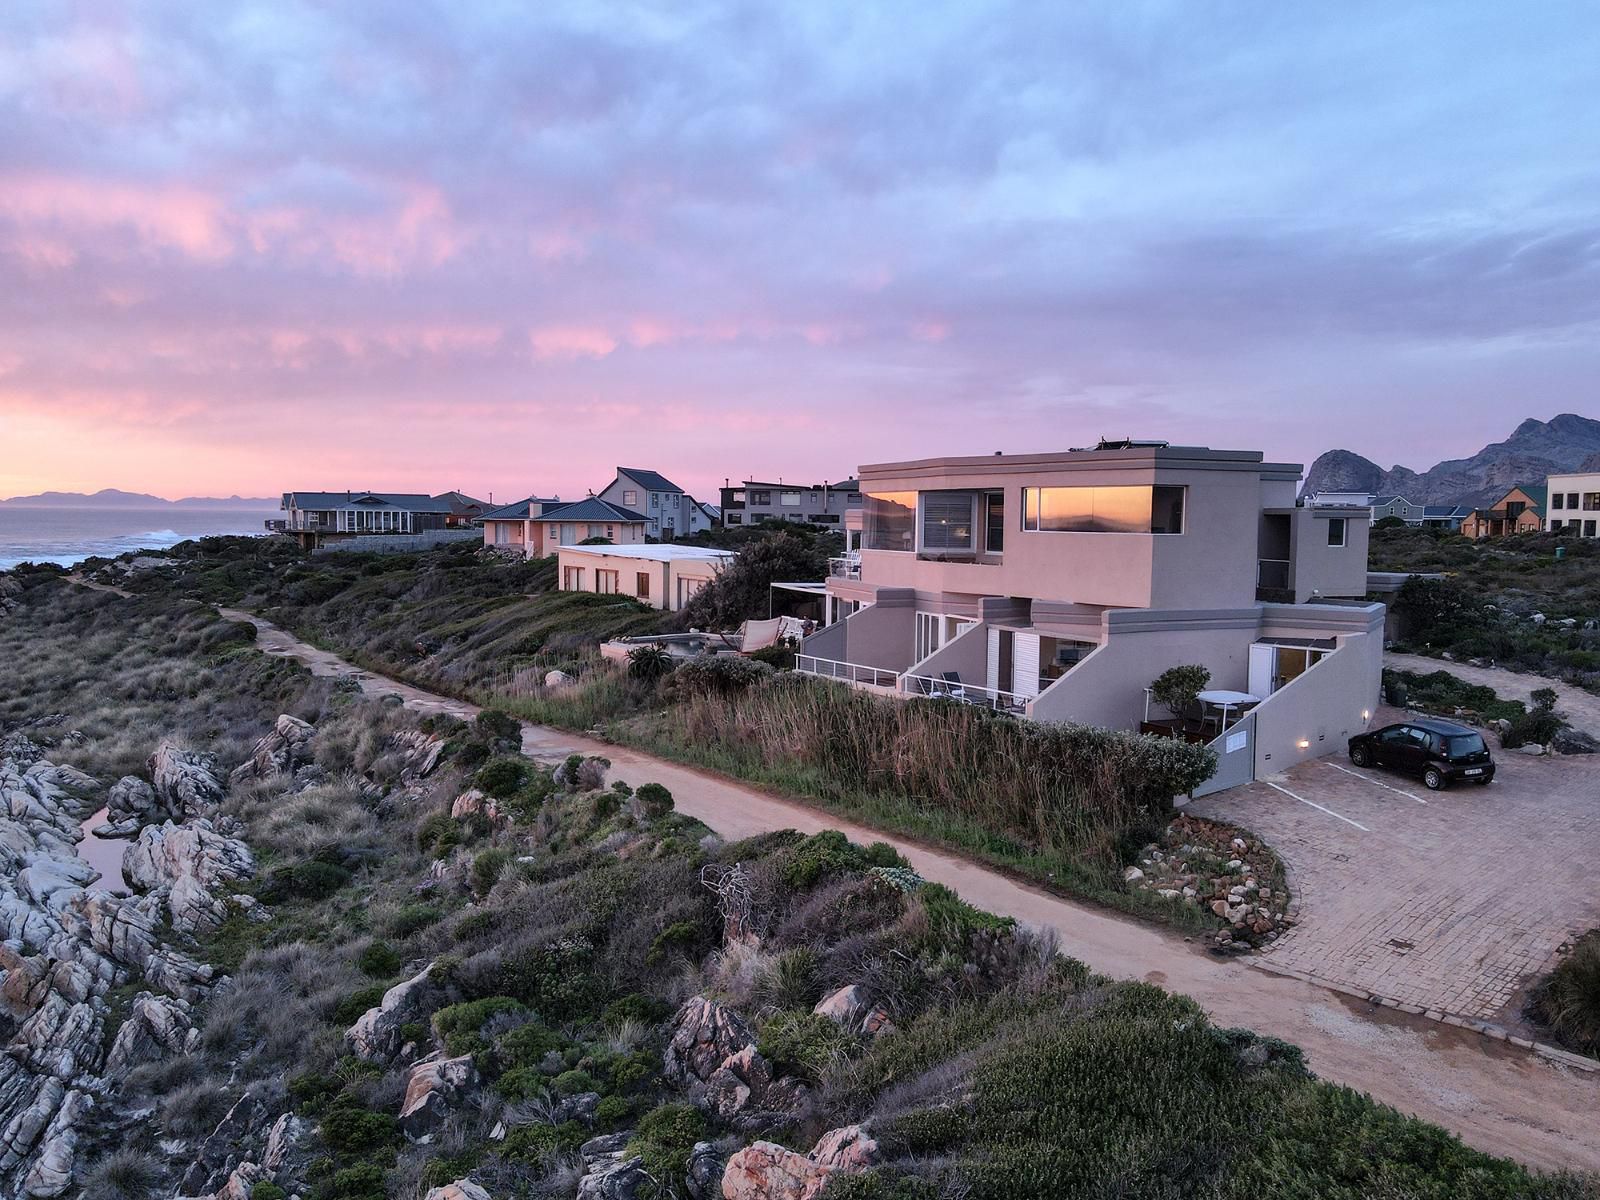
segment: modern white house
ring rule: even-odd
[[[736,555],[730,551],[661,543],[624,545],[560,546],[558,556],[560,589],[630,596],[652,607],[677,612]]]
[[[1580,537],[1594,537],[1600,534],[1600,478],[1600,472],[1580,472],[1548,475],[1546,479],[1546,528],[1553,532],[1563,532]]]
[[[1151,719],[1148,685],[1169,667],[1197,664],[1210,669],[1212,690],[1237,696],[1215,725],[1219,786],[1228,786],[1343,747],[1345,738],[1366,728],[1379,696],[1384,606],[1364,603],[1369,515],[1366,507],[1296,503],[1300,465],[1264,462],[1262,453],[1125,442],[1060,453],[940,458],[862,466],[859,476],[865,503],[845,521],[851,549],[833,564],[826,584],[827,626],[804,641],[796,669],[903,697],[938,696],[983,704],[1021,717],[1136,729]]]

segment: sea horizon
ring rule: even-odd
[[[111,557],[139,550],[164,550],[189,539],[220,535],[264,535],[265,521],[279,514],[271,510],[168,507],[0,506],[0,572],[28,562],[72,566],[91,557]]]

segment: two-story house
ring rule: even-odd
[[[557,499],[530,498],[486,513],[483,518],[483,540],[486,547],[526,557],[543,557],[556,553],[560,547],[601,539],[617,546],[645,542],[648,523],[643,514],[591,496],[576,502],[563,503]]]
[[[850,479],[839,483],[802,485],[747,480],[736,486],[727,479],[721,491],[723,522],[725,526],[754,525],[773,519],[841,527],[846,513],[862,504],[860,486],[858,480]]]
[[[1545,487],[1548,500],[1547,527],[1551,532],[1563,532],[1573,536],[1586,537],[1597,537],[1597,524],[1600,520],[1600,472],[1580,472],[1547,475]]]
[[[1540,532],[1544,527],[1545,490],[1543,485],[1518,485],[1511,488],[1487,508],[1474,509],[1460,526],[1462,535],[1476,539],[1504,536],[1516,533]]]
[[[1125,442],[1059,453],[940,458],[862,466],[859,475],[864,504],[844,523],[853,548],[834,565],[826,585],[829,625],[804,641],[798,669],[906,696],[950,696],[1029,718],[1133,729],[1149,718],[1148,684],[1169,667],[1196,664],[1210,669],[1212,688],[1249,697],[1236,703],[1249,714],[1218,738],[1220,787],[1343,748],[1345,737],[1364,729],[1379,699],[1384,606],[1364,603],[1369,512],[1365,507],[1296,503],[1300,465],[1264,462],[1262,453]]]
[[[646,519],[648,536],[667,542],[695,531],[697,501],[686,492],[658,472],[619,466],[613,482],[597,494],[599,498],[621,507],[643,513]]]

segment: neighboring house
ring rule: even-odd
[[[691,518],[690,533],[696,533],[716,527],[721,524],[722,513],[719,506],[706,504],[698,501],[693,501],[690,513]]]
[[[421,494],[364,492],[283,492],[280,507],[287,515],[283,520],[283,534],[295,538],[306,550],[341,543],[363,536],[424,534],[450,528],[453,509],[448,499]]]
[[[1375,495],[1363,492],[1329,492],[1311,493],[1302,498],[1302,503],[1315,507],[1358,507],[1368,509],[1372,523],[1390,517],[1395,517],[1411,525],[1422,525],[1425,505],[1414,503],[1400,495]]]
[[[433,498],[445,502],[450,508],[447,526],[453,528],[465,528],[477,524],[486,511],[490,510],[493,506],[483,501],[478,500],[458,491],[449,491]]]
[[[727,563],[735,557],[734,552],[670,544],[637,544],[612,546],[584,546],[564,545],[559,548],[559,582],[561,590],[628,595],[654,608],[677,611]]]
[[[1475,509],[1463,521],[1460,527],[1461,534],[1472,538],[1499,537],[1519,533],[1541,532],[1544,527],[1545,489],[1543,485],[1517,485],[1510,489],[1489,508]]]
[[[544,557],[554,553],[559,547],[601,538],[619,546],[645,542],[648,522],[643,514],[591,497],[567,504],[554,499],[531,498],[487,513],[483,518],[485,546],[526,557]]]
[[[647,524],[647,535],[667,542],[695,530],[697,502],[674,483],[655,471],[619,466],[614,481],[599,493],[599,499],[645,514]]]
[[[1345,738],[1365,728],[1379,697],[1384,606],[1365,603],[1369,512],[1363,507],[1296,503],[1301,465],[1264,462],[1261,453],[1137,443],[1103,443],[1095,449],[1060,453],[941,458],[861,467],[862,506],[844,522],[851,550],[834,564],[825,589],[829,625],[803,642],[797,669],[907,695],[950,695],[1033,719],[1136,729],[1148,715],[1148,684],[1169,667],[1199,663],[1211,671],[1211,688],[1249,693],[1261,701],[1240,724],[1217,739],[1218,787],[1286,769],[1301,760],[1343,749]]]
[[[1547,522],[1549,531],[1563,532],[1582,537],[1597,537],[1597,524],[1600,520],[1600,472],[1552,474],[1546,478],[1546,492],[1548,499]]]
[[[1471,516],[1473,509],[1467,505],[1426,505],[1423,509],[1419,519],[1408,523],[1419,525],[1426,528],[1443,528],[1458,531],[1466,519]]]
[[[725,526],[754,525],[769,519],[785,520],[840,527],[847,512],[862,504],[859,481],[851,479],[835,484],[800,485],[748,480],[736,486],[726,479],[721,492],[722,519]]]

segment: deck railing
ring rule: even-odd
[[[908,696],[948,699],[1018,715],[1024,714],[1030,697],[1012,692],[927,675],[905,674],[900,676],[900,690]]]
[[[861,564],[859,556],[846,556],[829,558],[829,575],[834,578],[857,579],[861,578]]]
[[[894,689],[900,676],[893,670],[809,655],[796,655],[795,668],[796,672],[857,684],[865,684]]]

